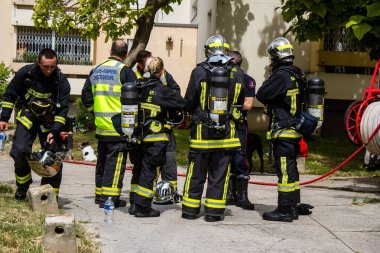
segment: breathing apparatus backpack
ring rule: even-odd
[[[232,66],[227,63],[223,65],[217,64],[212,64],[208,62],[205,62],[200,64],[206,72],[207,78],[207,83],[209,86],[208,92],[206,95],[204,109],[200,115],[198,121],[202,122],[203,125],[207,127],[212,128],[219,130],[224,130],[227,122],[231,116],[236,115],[236,108],[229,105],[229,81],[231,73]],[[205,90],[207,91],[206,87],[204,87]]]
[[[112,121],[116,131],[118,131],[120,135],[126,136],[129,143],[138,143],[144,139],[149,134],[162,132],[166,127],[166,123],[159,120],[153,119],[146,121],[141,113],[142,111],[142,99],[149,95],[152,89],[156,84],[157,80],[150,80],[143,78],[133,82],[128,82],[123,84],[121,90],[121,95],[120,99],[121,103],[121,114],[118,114],[112,117]]]
[[[296,73],[292,67],[284,68],[290,71],[297,81],[300,86],[301,98],[302,104],[303,104],[301,113],[299,117],[295,117],[294,122],[290,124],[308,140],[317,140],[320,136],[320,127],[322,126],[323,120],[324,94],[325,92],[323,79],[316,77],[311,78],[307,81],[303,73]]]

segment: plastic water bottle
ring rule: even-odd
[[[5,132],[1,131],[0,134],[0,152],[4,151],[5,149],[5,143],[7,139],[7,136]]]
[[[108,197],[107,201],[104,204],[104,211],[105,215],[104,220],[105,223],[113,223],[114,221],[114,209],[115,207],[111,197]]]

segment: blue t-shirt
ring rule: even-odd
[[[255,89],[256,83],[254,79],[250,76],[248,74],[244,74],[244,83],[245,97],[255,97]],[[248,111],[244,110],[242,112],[244,116],[247,116],[247,112]]]
[[[244,74],[244,81],[245,97],[255,97],[255,89],[256,83],[254,79],[250,76],[248,74]]]

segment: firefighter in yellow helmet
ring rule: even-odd
[[[226,205],[226,199],[230,170],[231,157],[241,146],[235,122],[241,119],[241,108],[244,102],[243,73],[240,69],[232,66],[231,58],[227,56],[229,45],[221,35],[214,35],[207,40],[205,48],[206,61],[199,64],[192,72],[185,96],[186,104],[185,110],[192,115],[190,138],[189,165],[183,194],[182,209],[182,218],[189,219],[196,219],[200,211],[202,194],[207,175],[208,183],[205,201],[205,221],[210,222],[221,221]]]
[[[273,72],[267,81],[265,81],[256,94],[257,99],[270,109],[269,113],[272,117],[270,129],[270,136],[273,147],[274,160],[278,178],[278,206],[274,211],[263,213],[263,219],[267,220],[291,222],[295,219],[298,219],[297,206],[300,201],[300,193],[299,174],[297,168],[296,158],[300,151],[299,142],[302,136],[300,133],[295,130],[294,119],[300,116],[302,109],[303,92],[302,81],[304,74],[302,70],[293,65],[294,56],[293,51],[293,47],[286,38],[280,37],[273,40],[268,47],[267,51],[273,68]]]

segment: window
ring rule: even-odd
[[[35,62],[41,49],[46,48],[52,48],[57,52],[60,64],[81,65],[92,65],[91,40],[82,37],[76,29],[64,35],[58,35],[55,31],[48,29],[38,29],[28,26],[16,26],[17,32],[17,36],[16,55],[15,62]]]
[[[198,0],[193,0],[191,11],[191,22],[195,22],[196,16],[197,18],[198,8]]]
[[[132,39],[128,39],[124,40],[126,41],[128,48],[128,54],[130,51],[134,40]]]
[[[357,48],[349,42],[348,38],[349,34],[349,30],[345,28],[335,28],[330,30],[330,32],[324,36],[324,51],[343,52],[358,52]],[[342,66],[329,66],[327,61],[325,67],[325,72],[328,73],[352,74],[372,74],[375,68],[369,67],[364,67]]]

